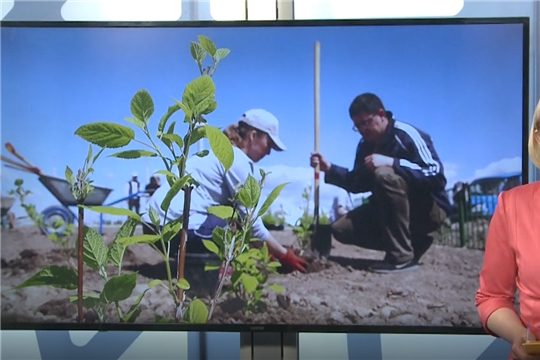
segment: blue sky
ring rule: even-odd
[[[348,116],[348,106],[354,97],[363,92],[373,92],[379,95],[388,109],[400,120],[412,123],[430,134],[445,166],[450,187],[456,180],[466,180],[503,171],[519,170],[521,165],[522,73],[522,32],[520,24],[495,25],[352,27],[222,28],[144,28],[132,29],[110,28],[3,28],[1,35],[1,86],[2,144],[10,140],[20,153],[48,174],[62,177],[65,166],[81,167],[89,144],[72,134],[79,125],[95,121],[121,122],[128,115],[131,97],[141,88],[148,90],[155,101],[154,127],[174,98],[180,98],[185,84],[199,74],[189,52],[189,42],[199,34],[207,35],[220,47],[230,48],[231,53],[220,65],[214,77],[218,107],[207,119],[216,126],[224,126],[237,120],[244,110],[264,107],[280,119],[280,137],[289,149],[283,153],[273,153],[258,164],[274,174],[269,187],[283,181],[293,181],[280,202],[297,215],[299,191],[312,180],[313,171],[309,166],[309,154],[314,148],[313,111],[313,45],[316,40],[321,42],[320,149],[331,161],[344,166],[352,166],[359,135],[351,130],[352,123]],[[145,186],[148,174],[162,167],[157,160],[123,160],[102,158],[96,168],[95,183],[114,189],[107,201],[113,201],[125,195],[125,183],[136,170]],[[33,198],[39,210],[57,202],[33,176],[2,167],[2,194],[18,176],[23,178],[34,194]],[[321,189],[322,206],[330,205],[334,187],[324,185]]]

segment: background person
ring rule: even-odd
[[[149,180],[149,182],[145,187],[146,194],[149,196],[152,196],[155,191],[160,187],[159,178],[156,176],[151,176]]]
[[[128,190],[128,196],[131,196],[127,199],[128,205],[128,209],[135,212],[135,213],[140,214],[140,198],[138,195],[132,196],[140,191],[141,184],[138,180],[138,175],[136,172],[132,172],[132,178],[128,182],[127,188]]]
[[[341,189],[339,189],[337,194],[334,196],[333,200],[330,214],[329,218],[330,222],[334,222],[344,216],[353,209],[353,204],[349,193]]]

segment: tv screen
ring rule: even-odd
[[[162,23],[2,23],[1,45],[2,135],[2,326],[6,329],[143,329],[344,331],[473,333],[482,331],[474,303],[487,230],[499,193],[527,181],[525,142],[528,102],[528,18],[495,19]]]

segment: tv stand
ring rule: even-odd
[[[298,333],[262,332],[242,332],[240,335],[240,360],[298,360]]]

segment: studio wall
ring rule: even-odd
[[[85,332],[63,331],[0,331],[1,359],[58,359],[157,359],[167,359],[190,360],[199,358],[199,337],[197,333],[149,332]],[[506,359],[510,346],[503,341],[486,335],[420,335],[368,334],[324,334],[304,333],[299,336],[299,352],[301,360],[333,359],[337,360],[358,359],[388,360],[394,359]],[[456,17],[531,16],[530,118],[540,94],[540,17],[540,1],[466,1]],[[2,1],[2,21],[36,20],[41,21],[63,21],[62,8],[65,1]],[[240,337],[238,333],[209,333],[207,341],[207,360],[239,359]],[[182,7],[176,20],[207,20],[211,18],[209,1],[182,1]],[[540,171],[531,166],[530,181],[540,180]]]

